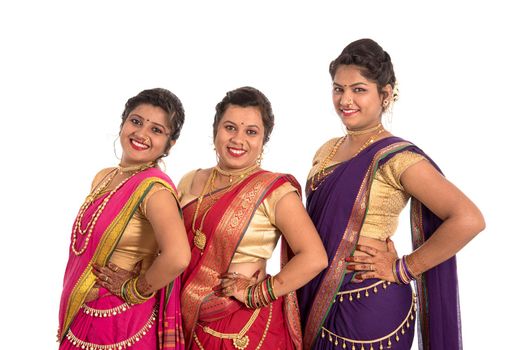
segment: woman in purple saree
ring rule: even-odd
[[[73,226],[69,258],[64,277],[64,285],[60,306],[58,335],[61,349],[94,349],[98,350],[137,349],[184,349],[181,321],[179,275],[189,262],[190,252],[179,208],[175,187],[167,175],[157,167],[158,160],[166,155],[178,136],[184,120],[184,113],[181,103],[175,95],[164,89],[145,90],[128,100],[122,118],[120,137],[123,152],[120,167],[105,169],[99,172],[94,179],[91,192],[81,207]]]
[[[482,215],[470,200],[442,176],[437,166],[416,146],[390,134],[381,124],[382,113],[388,111],[398,96],[394,88],[396,80],[389,55],[376,43],[368,38],[349,44],[329,66],[333,82],[333,100],[335,108],[347,130],[347,136],[330,140],[320,148],[315,156],[307,185],[307,209],[323,241],[330,263],[329,267],[299,291],[299,300],[304,336],[304,349],[411,349],[414,333],[415,317],[418,316],[420,349],[462,349],[455,254],[485,226]],[[411,196],[412,253],[399,259],[390,238],[397,228],[399,214]],[[413,292],[410,283],[416,281],[417,293]]]

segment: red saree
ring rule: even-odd
[[[255,311],[258,315],[247,333],[250,339],[249,344],[242,349],[255,349],[273,347],[277,349],[301,348],[301,335],[297,302],[295,292],[291,293],[259,311],[248,309],[241,303],[232,298],[217,297],[212,288],[220,284],[219,276],[227,271],[234,254],[257,208],[271,192],[286,182],[291,182],[295,188],[300,188],[295,179],[288,175],[272,173],[261,170],[251,175],[241,182],[229,189],[220,190],[203,198],[198,214],[195,227],[199,227],[205,214],[202,230],[206,235],[207,242],[203,251],[194,246],[193,239],[195,233],[192,228],[192,221],[197,205],[197,200],[192,201],[183,208],[184,220],[192,250],[192,256],[190,264],[183,275],[181,300],[185,339],[188,346],[200,349],[234,349],[232,340],[223,340],[203,332],[202,324],[222,333],[238,333],[252,317]],[[284,239],[282,239],[282,265],[287,262],[289,250]]]
[[[69,349],[84,348],[100,350],[105,349],[183,349],[183,338],[181,332],[181,319],[179,295],[180,285],[179,278],[161,290],[156,297],[143,304],[131,306],[126,305],[122,299],[111,294],[103,288],[100,289],[100,297],[94,301],[84,304],[84,300],[97,279],[92,272],[92,264],[106,265],[119,241],[128,223],[144,198],[155,183],[160,183],[176,196],[175,188],[168,176],[158,169],[150,168],[133,176],[113,194],[99,217],[83,254],[75,255],[71,249],[64,277],[64,286],[60,303],[59,320],[59,331],[60,349]],[[105,193],[96,198],[85,211],[83,227],[109,193]],[[87,234],[76,237],[76,247],[84,247]]]

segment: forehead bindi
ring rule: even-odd
[[[230,123],[236,126],[252,127],[261,128],[262,126],[262,118],[259,109],[256,107],[251,107],[229,106],[224,115],[222,121],[224,123]]]
[[[156,106],[150,105],[139,105],[138,107],[131,111],[130,116],[140,117],[141,119],[162,127],[167,128],[167,124],[169,123],[168,119],[167,114],[162,108]]]

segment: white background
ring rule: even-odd
[[[228,90],[249,84],[262,90],[273,103],[276,125],[262,165],[269,170],[293,173],[303,185],[313,153],[326,139],[343,134],[331,104],[328,65],[349,42],[366,36],[377,40],[392,56],[400,89],[400,99],[395,108],[392,132],[416,143],[438,163],[450,179],[478,204],[485,216],[488,228],[458,254],[464,344],[466,349],[514,348],[520,345],[523,309],[522,294],[522,201],[521,143],[523,62],[521,12],[509,1],[446,2],[384,1],[345,1],[328,2],[242,1],[194,1],[189,5],[178,5],[173,1],[97,1],[83,2],[29,1],[3,2],[0,6],[0,145],[2,151],[0,261],[0,339],[2,349],[55,348],[58,306],[72,222],[96,172],[101,168],[118,164],[112,150],[125,100],[146,88],[167,87],[180,97],[186,109],[186,121],[180,139],[166,162],[167,171],[176,182],[189,169],[214,165],[211,134],[214,106]],[[404,218],[395,238],[401,254],[408,252],[410,234]]]

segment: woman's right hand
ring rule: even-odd
[[[141,261],[134,266],[133,271],[129,271],[122,268],[110,262],[105,266],[101,266],[93,263],[93,272],[97,278],[96,282],[95,287],[103,287],[110,291],[114,295],[121,296],[121,292],[122,286],[126,281],[139,275],[141,268]]]
[[[228,272],[218,277],[221,279],[221,284],[215,288],[216,293],[218,296],[229,297],[233,297],[239,301],[245,303],[244,297],[245,291],[249,286],[254,285],[257,281],[260,270],[257,270],[252,276],[251,278],[237,272]]]
[[[346,258],[345,261],[349,263],[346,269],[350,272],[355,272],[354,282],[361,282],[366,279],[375,278],[381,279],[386,281],[395,282],[395,278],[393,274],[393,263],[397,260],[398,256],[393,241],[388,238],[386,242],[387,244],[387,251],[382,251],[366,245],[358,244],[356,250],[365,253],[365,255],[354,255]]]

